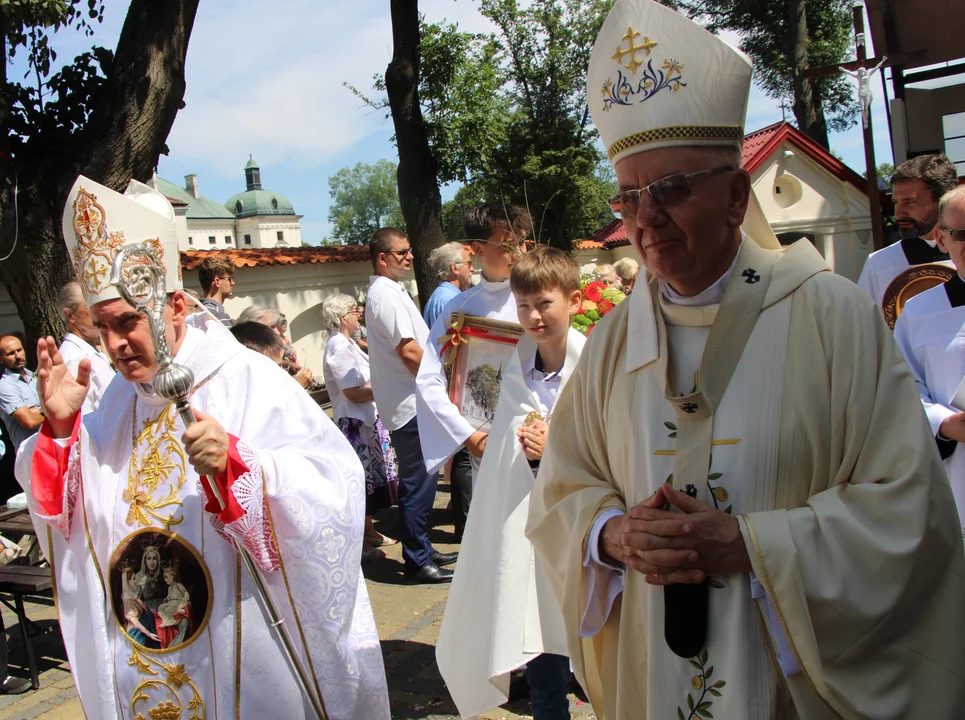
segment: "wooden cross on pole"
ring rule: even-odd
[[[869,71],[891,66],[912,62],[920,58],[923,52],[897,54],[887,57],[867,58],[862,6],[858,5],[853,8],[853,18],[856,47],[857,61],[840,65],[811,68],[804,71],[803,76],[807,78],[825,77],[846,73],[857,77],[859,81],[859,96],[864,95],[861,99],[863,104],[862,123],[866,165],[867,190],[872,224],[873,248],[877,250],[884,248],[884,236],[873,139],[873,132],[870,109],[870,98]]]

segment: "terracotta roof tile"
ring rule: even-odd
[[[231,261],[236,268],[278,265],[291,265],[311,263],[329,263],[367,261],[369,257],[368,246],[338,246],[215,250],[197,250],[181,251],[180,256],[183,270],[195,270],[205,257],[225,257]]]

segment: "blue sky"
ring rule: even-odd
[[[391,121],[366,107],[341,84],[345,81],[367,90],[374,74],[383,72],[392,54],[389,3],[384,0],[233,0],[201,0],[187,56],[185,108],[180,111],[168,140],[170,154],[159,160],[159,175],[181,185],[185,174],[197,173],[200,193],[221,203],[244,188],[244,167],[250,153],[261,165],[263,187],[285,194],[302,217],[302,238],[315,245],[330,232],[328,178],[344,167],[385,158],[396,160]],[[92,39],[67,31],[51,40],[61,63],[97,44],[114,49],[128,3],[106,2],[105,17]],[[422,0],[419,7],[429,21],[448,19],[468,31],[489,31],[493,27],[479,14],[475,0]],[[880,79],[874,78],[873,120],[877,163],[892,161]],[[831,136],[831,148],[861,174],[865,166],[860,126]],[[746,127],[749,132],[781,119],[781,110],[755,86],[750,97]],[[12,80],[22,77],[25,63],[18,57],[9,73]],[[450,197],[456,188],[444,188],[443,197]]]

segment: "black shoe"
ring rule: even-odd
[[[458,558],[458,552],[448,553],[440,553],[434,550],[430,556],[430,561],[440,567],[450,565],[456,562]]]
[[[414,570],[407,567],[404,573],[406,578],[413,582],[425,584],[442,583],[451,582],[455,571],[441,568],[433,562],[431,562],[425,566]]]
[[[31,689],[31,681],[28,679],[9,676],[0,684],[0,695],[14,695],[24,693]]]

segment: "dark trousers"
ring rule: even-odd
[[[531,710],[534,720],[568,720],[571,716],[569,710],[569,702],[567,697],[570,677],[570,666],[568,657],[559,655],[544,653],[529,661],[525,668],[525,674],[530,688]]]
[[[469,512],[472,495],[472,475],[471,456],[467,448],[462,448],[453,455],[450,476],[452,511],[452,517],[456,534],[461,536],[465,528]]]
[[[438,474],[427,472],[419,438],[417,418],[413,418],[400,429],[390,432],[391,440],[397,456],[399,481],[398,501],[401,524],[400,534],[403,556],[406,566],[416,569],[429,565],[433,549],[428,537],[428,526],[437,488]]]

